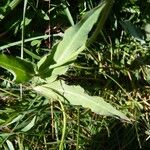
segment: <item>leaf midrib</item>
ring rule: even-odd
[[[64,52],[60,57],[59,59],[58,57],[57,63],[62,60],[72,45],[78,38],[80,34],[80,30],[81,32],[84,27],[85,29],[85,23],[86,25],[87,21],[88,23],[91,18],[90,17],[86,20],[85,21],[81,27],[77,32],[74,37],[72,41],[71,39],[71,41]],[[95,11],[94,12],[92,15],[94,15],[98,12],[96,11],[101,11],[102,8],[103,10],[104,4],[103,7],[101,6],[100,5],[101,9],[100,10],[98,9]],[[80,45],[79,48],[85,43],[83,42],[84,43]],[[57,46],[59,47],[61,44],[61,43]],[[86,38],[84,40],[86,43]],[[88,34],[87,32],[86,37]],[[77,26],[79,25],[78,23]],[[62,40],[61,42],[63,42]],[[75,51],[74,49],[73,51]]]
[[[60,92],[64,93],[64,97],[65,95],[65,93],[71,94],[77,96],[78,97],[78,94],[79,96],[80,97],[81,97],[86,100],[88,99],[88,101],[90,97],[88,98],[88,95],[82,96],[81,92],[80,94],[73,93],[75,92],[71,92],[67,90],[65,90],[58,88],[56,89],[44,86],[41,87],[44,87],[46,89],[51,89],[51,90]],[[103,107],[103,111],[104,109],[105,111],[110,113],[111,114],[115,115],[116,116],[115,114],[111,112],[103,106],[101,105],[100,105],[102,109]],[[95,105],[99,105],[100,104],[95,101],[89,101],[92,103]],[[119,110],[114,110],[117,111],[118,111]],[[115,112],[117,113],[119,112]],[[85,99],[85,97],[86,97],[86,98]],[[106,101],[106,103],[107,103],[107,102]],[[120,111],[120,113],[121,113],[121,112]]]

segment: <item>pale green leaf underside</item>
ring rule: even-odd
[[[8,56],[3,54],[0,54],[0,67],[1,67],[8,70],[9,71],[14,75],[14,79],[12,80],[14,80],[18,83],[22,82],[26,82],[32,78],[35,74],[34,69],[32,64],[24,60],[22,60],[18,58],[12,56]]]
[[[9,149],[10,150],[15,150],[13,145],[11,141],[10,140],[6,140],[7,145]]]
[[[103,100],[103,98],[95,96],[90,96],[84,93],[84,91],[81,87],[77,86],[70,86],[66,85],[63,81],[56,81],[52,83],[34,87],[33,89],[39,93],[49,98],[58,99],[64,102],[68,102],[73,105],[80,105],[84,107],[84,108],[88,108],[92,110],[94,112],[101,115],[111,116],[122,119],[128,121],[130,120],[121,112],[117,110],[112,106],[108,103]]]
[[[80,22],[66,30],[63,40],[58,44],[58,46],[53,48],[51,54],[46,56],[42,58],[38,64],[39,71],[39,75],[43,78],[45,78],[49,77],[53,75],[55,76],[58,75],[63,74],[66,72],[68,65],[72,63],[77,57],[79,53],[80,53],[85,49],[87,40],[88,39],[88,35],[95,23],[96,23],[101,12],[105,6],[106,5],[104,1],[102,4],[88,12],[84,15]],[[62,67],[63,65],[63,69],[61,69],[61,73],[60,71],[59,73],[57,68],[61,66]],[[56,67],[56,71],[55,73],[55,69]]]
[[[34,125],[36,120],[36,116],[34,116],[30,123],[25,126],[21,131],[24,132],[26,132],[30,130]]]

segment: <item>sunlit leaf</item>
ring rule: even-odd
[[[87,39],[88,39],[88,35],[92,28],[95,23],[96,23],[99,16],[101,12],[105,6],[106,5],[104,1],[102,4],[97,7],[86,13],[81,21],[74,26],[66,30],[63,40],[56,46],[52,49],[52,53],[50,55],[44,56],[38,64],[39,71],[39,75],[43,78],[45,78],[49,77],[53,75],[54,76],[65,73],[69,64],[70,64],[77,58],[78,54],[82,52],[85,48]],[[62,68],[60,72],[58,71],[58,67],[62,67]]]
[[[11,141],[10,140],[6,140],[6,142],[8,146],[9,150],[15,150],[13,145]]]
[[[66,85],[63,81],[55,81],[55,82],[48,84],[43,85],[34,87],[33,89],[39,93],[49,98],[56,99],[56,100],[58,99],[64,102],[68,102],[73,105],[80,105],[84,107],[85,108],[89,108],[94,112],[101,115],[111,116],[119,118],[124,120],[129,121],[129,119],[121,112],[117,110],[112,106],[108,103],[103,100],[103,98],[96,96],[90,96],[83,92],[85,91],[79,86],[70,86]]]
[[[36,116],[34,116],[30,123],[21,130],[21,131],[26,132],[31,129],[34,125],[36,120]]]
[[[14,76],[14,77],[13,81],[14,79],[17,83],[29,81],[35,74],[34,69],[32,64],[24,60],[22,60],[18,58],[12,56],[8,56],[3,54],[0,54],[0,67],[2,67],[6,69],[11,72]]]
[[[20,120],[21,118],[22,120],[23,115],[20,115],[18,116],[12,120],[12,121],[7,124],[7,126],[12,124]]]

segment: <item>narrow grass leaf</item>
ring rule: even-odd
[[[34,125],[36,120],[36,116],[34,116],[30,123],[20,131],[25,132],[26,132],[30,130]]]
[[[11,141],[10,140],[6,140],[7,145],[9,149],[10,150],[15,150],[15,149]]]
[[[20,116],[15,117],[11,122],[7,124],[7,126],[12,124],[20,120],[21,118],[22,120],[23,115],[18,115]]]
[[[20,45],[22,42],[22,40],[16,42],[5,44],[7,45],[0,46],[0,51],[1,51],[8,48],[18,45]],[[26,38],[24,42],[27,43],[25,42],[29,42],[39,39],[45,39],[49,37],[49,35],[44,35],[40,36],[34,37],[27,39]]]

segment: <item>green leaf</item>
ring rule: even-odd
[[[88,35],[91,30],[93,26],[97,21],[99,16],[106,4],[104,1],[102,4],[88,12],[84,15],[80,22],[66,30],[63,40],[57,45],[59,46],[54,46],[54,47],[51,54],[43,57],[38,64],[39,71],[39,75],[43,78],[46,78],[52,76],[52,75],[55,76],[65,73],[69,64],[70,64],[77,58],[78,54],[82,52],[85,49],[87,40],[88,39]],[[61,71],[58,71],[58,67],[62,67]]]
[[[25,26],[29,25],[31,23],[32,19],[26,17],[25,20]],[[21,23],[21,29],[23,25],[23,20]]]
[[[9,150],[15,150],[13,145],[11,141],[7,140],[6,141],[6,142],[8,146]]]
[[[32,64],[24,60],[19,59],[21,58],[12,57],[14,56],[9,56],[2,54],[0,54],[0,65],[1,67],[6,69],[11,72],[14,76],[14,77],[13,81],[14,80],[18,83],[22,82],[26,82],[30,80],[35,74],[34,69]]]
[[[39,93],[49,98],[58,99],[64,102],[68,102],[73,105],[80,105],[84,107],[85,108],[89,108],[94,112],[101,115],[111,116],[122,119],[123,120],[129,121],[129,119],[121,112],[117,110],[112,106],[108,103],[103,100],[103,98],[95,96],[90,96],[84,93],[84,90],[79,86],[70,86],[66,85],[63,81],[56,81],[52,83],[34,87],[33,89]]]
[[[72,26],[74,25],[74,21],[72,16],[68,8],[67,6],[66,8],[66,6],[62,4],[63,8],[64,8],[64,12],[68,18],[69,21]]]
[[[13,0],[8,4],[7,2],[7,4],[3,10],[3,12],[4,13],[0,14],[0,21],[5,18],[5,16],[9,14],[15,7],[16,9],[16,6],[23,0]]]
[[[12,121],[7,124],[7,126],[8,126],[22,119],[23,117],[23,115],[20,115],[18,116],[12,120]]]
[[[30,130],[34,125],[36,120],[36,116],[34,116],[30,123],[21,130],[21,131],[26,132]]]
[[[38,10],[37,13],[41,19],[48,20],[49,20],[49,18],[47,14],[42,10]]]

